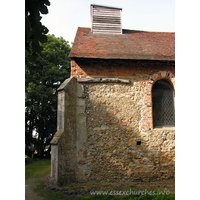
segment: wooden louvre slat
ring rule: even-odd
[[[113,20],[113,22],[117,21],[117,22],[121,23],[121,19],[118,17],[106,17],[102,16],[104,17],[100,16],[93,16],[93,21],[97,21],[95,20],[100,21],[104,21],[102,22],[111,21],[112,22]]]

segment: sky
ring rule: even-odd
[[[49,30],[49,34],[53,34],[57,37],[62,37],[71,44],[74,40],[76,33],[78,27],[91,27],[90,5],[93,4],[108,6],[122,8],[122,28],[124,29],[139,30],[150,31],[171,32],[175,32],[175,0],[50,0],[51,5],[47,7],[49,12],[47,15],[42,15],[42,24],[46,26]]]
[[[78,27],[90,27],[90,4],[96,4],[105,5],[122,8],[122,28],[127,29],[153,31],[165,31],[167,32],[176,31],[176,36],[175,40],[176,44],[176,144],[176,199],[195,199],[199,194],[199,185],[194,183],[200,178],[199,167],[199,123],[200,119],[199,115],[200,111],[199,100],[199,82],[200,76],[198,70],[200,66],[199,61],[200,46],[199,27],[200,12],[199,11],[199,1],[195,0],[118,0],[49,0],[52,4],[48,7],[49,13],[43,16],[42,23],[49,29],[49,33],[58,37],[62,36],[65,40],[73,42]],[[2,177],[4,185],[1,195],[9,195],[10,199],[20,196],[24,199],[24,182],[19,180],[25,180],[24,165],[24,123],[25,119],[24,112],[24,92],[25,88],[24,84],[25,80],[24,74],[25,68],[24,59],[25,51],[24,44],[25,32],[24,13],[25,1],[20,1],[13,0],[9,1],[2,1],[2,5],[0,8],[1,28],[1,77],[0,81],[2,98],[0,98],[1,122],[1,129],[2,135],[12,138],[9,142],[9,147],[15,148],[8,148],[8,142],[4,142],[1,146],[1,152],[6,152],[1,155],[1,160],[6,161],[6,165],[2,165],[1,169],[5,172]],[[13,156],[13,149],[17,151],[17,156]],[[14,171],[12,167],[14,163],[22,163],[16,165]],[[12,193],[9,191],[12,187]]]

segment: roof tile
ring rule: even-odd
[[[82,58],[90,58],[113,59],[123,59],[146,60],[158,60],[175,61],[175,32],[153,32],[130,30],[123,30],[123,34],[119,35],[107,34],[92,34],[90,28],[81,28],[79,27],[77,31],[74,43],[70,53],[68,57],[75,58],[75,57]]]

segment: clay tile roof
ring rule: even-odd
[[[69,55],[69,57],[74,58],[90,58],[113,59],[124,59],[147,60],[156,60],[171,61],[175,61],[175,32],[152,32],[129,30],[123,30],[123,34],[116,35],[110,34],[92,34],[90,28],[81,28],[79,27],[77,31],[73,46]]]

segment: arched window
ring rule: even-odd
[[[175,127],[175,117],[174,98],[174,89],[172,85],[168,81],[164,79],[160,79],[154,83],[152,90],[152,94],[153,112],[153,127],[156,128],[171,127]]]

